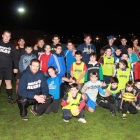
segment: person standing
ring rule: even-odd
[[[4,78],[6,86],[6,91],[8,95],[8,102],[12,104],[16,103],[15,102],[15,101],[12,97],[12,82],[11,84],[12,76],[12,70],[13,68],[13,72],[16,73],[18,72],[18,56],[16,48],[12,42],[10,40],[11,36],[11,32],[6,30],[6,31],[3,32],[2,36],[2,40],[0,40],[0,86],[2,83],[3,78]],[[13,62],[14,64],[14,70],[13,67]]]

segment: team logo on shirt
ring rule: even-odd
[[[9,46],[8,48],[6,47],[0,46],[0,52],[9,54],[11,52],[11,48]]]
[[[39,80],[37,81],[28,83],[27,88],[28,89],[36,89],[41,87],[41,80]]]
[[[53,81],[48,85],[49,89],[56,89],[56,85],[54,85],[54,81]]]
[[[93,85],[86,88],[89,89],[93,89],[91,90],[97,89],[101,86],[99,85]]]
[[[85,53],[84,52],[88,54],[92,53],[90,52],[94,52],[94,50],[93,49],[89,49],[86,47],[83,48],[85,49],[81,52]]]

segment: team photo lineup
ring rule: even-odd
[[[0,86],[4,82],[5,84],[6,92],[8,96],[8,102],[12,104],[18,105],[20,115],[22,120],[27,121],[31,118],[28,116],[27,109],[30,108],[30,112],[36,117],[40,117],[44,114],[42,113],[49,114],[50,112],[57,113],[61,105],[62,115],[62,121],[69,122],[72,117],[76,117],[79,122],[83,123],[87,123],[86,119],[84,118],[86,114],[85,111],[86,110],[92,113],[96,112],[96,107],[100,107],[105,108],[104,111],[108,112],[108,115],[116,116],[116,111],[120,112],[120,118],[127,119],[128,114],[137,114],[140,109],[140,58],[140,46],[138,46],[139,41],[139,37],[133,37],[132,40],[133,45],[127,45],[127,38],[123,36],[120,40],[120,46],[114,46],[114,36],[110,35],[107,39],[108,43],[106,46],[102,46],[99,53],[96,50],[96,46],[90,42],[92,42],[92,38],[91,34],[84,34],[83,43],[77,46],[69,39],[65,45],[61,43],[59,35],[55,34],[52,37],[52,43],[48,43],[42,38],[38,38],[36,45],[26,44],[26,41],[23,36],[18,39],[18,46],[16,46],[10,41],[12,34],[10,31],[6,30],[2,34],[2,38],[0,41]],[[15,76],[16,82],[16,99],[12,98],[14,94],[12,84],[13,75]]]

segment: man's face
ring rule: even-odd
[[[31,66],[30,64],[29,66],[32,73],[34,74],[38,72],[40,66],[38,62],[32,62]]]
[[[52,40],[52,41],[55,45],[59,43],[60,39],[58,37],[54,37]]]
[[[127,40],[126,39],[122,39],[121,41],[122,45],[126,45]]]
[[[25,41],[22,39],[20,39],[18,43],[20,47],[21,46],[24,46],[25,45]]]
[[[8,43],[11,37],[11,34],[7,32],[6,32],[2,35],[2,39],[4,43]]]
[[[89,37],[87,37],[84,39],[85,43],[89,45],[92,39],[88,36]]]
[[[62,47],[60,46],[61,47],[58,46],[55,50],[57,54],[60,54],[62,51]]]
[[[113,39],[109,39],[109,44],[113,44],[114,40]]]

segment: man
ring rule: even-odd
[[[8,102],[14,104],[15,102],[14,98],[13,100],[12,97],[12,82],[11,84],[12,76],[12,68],[13,70],[13,72],[16,73],[18,72],[18,57],[17,53],[16,48],[10,41],[11,36],[11,32],[9,31],[4,31],[2,35],[2,40],[0,40],[0,85],[1,85],[3,78],[4,78],[6,86],[6,91],[8,95]],[[13,67],[13,62],[14,64],[14,69],[11,67]]]
[[[30,109],[30,110],[35,116],[40,117],[47,108],[51,102],[52,100],[52,96],[47,97],[48,95],[48,87],[45,76],[41,70],[39,70],[39,60],[35,59],[32,59],[30,64],[27,68],[21,75],[19,80],[18,93],[18,105],[20,110],[20,114],[23,120],[28,120],[27,111],[28,106],[32,104],[35,106]]]
[[[128,47],[126,43],[127,43],[127,39],[124,37],[122,37],[120,41],[121,41],[121,45],[119,46],[122,50],[122,54],[125,53],[127,53],[127,47]]]

